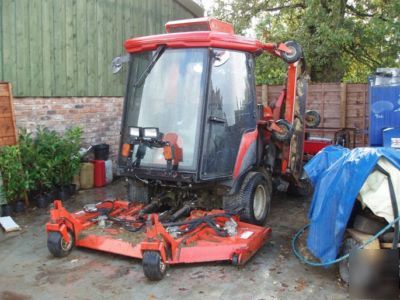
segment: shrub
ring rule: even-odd
[[[22,199],[26,196],[26,192],[32,185],[32,184],[28,171],[24,170],[21,159],[21,152],[19,146],[5,146],[0,149],[0,172],[1,172],[4,185],[3,188],[5,197],[8,203],[14,202]]]

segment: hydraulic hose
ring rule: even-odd
[[[324,263],[320,262],[314,262],[307,259],[301,254],[297,247],[296,242],[310,225],[310,223],[302,227],[293,237],[291,242],[292,250],[295,255],[299,260],[308,265],[316,267],[327,266],[335,264],[340,262],[348,258],[351,254],[364,248],[382,235],[394,224],[398,224],[400,220],[400,216],[388,224],[372,237],[365,242],[361,245],[355,248],[351,252],[344,255],[334,260],[329,261]]]
[[[208,226],[214,230],[217,235],[223,237],[227,237],[228,235],[229,234],[222,229],[217,226],[213,219],[219,217],[231,218],[232,216],[230,214],[224,213],[218,213],[220,214],[206,215],[206,216],[194,219],[177,222],[162,223],[164,227],[180,226],[187,225],[189,226],[183,232],[187,233],[191,232],[203,224],[204,224]]]

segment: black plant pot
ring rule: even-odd
[[[56,200],[60,200],[60,197],[61,187],[57,186],[58,187],[54,187],[54,189],[52,193],[53,195],[53,199],[54,197],[53,201]]]
[[[5,204],[1,206],[1,216],[3,217],[7,216],[11,216],[13,211],[12,206],[8,204]]]
[[[38,196],[40,196],[41,193],[37,191],[29,191],[28,193],[28,197],[30,201],[34,201]]]
[[[48,203],[49,204],[53,203],[53,201],[57,198],[58,194],[59,193],[55,190],[53,191],[51,191],[44,194],[44,196],[45,196]]]
[[[22,213],[25,212],[25,203],[22,201],[17,201],[14,205],[14,212],[18,214],[18,213]]]
[[[49,203],[48,198],[46,194],[39,194],[36,198],[36,206],[39,208],[45,208],[47,207]]]
[[[67,187],[69,187],[69,192],[70,196],[74,195],[76,192],[76,184],[71,184]]]
[[[63,185],[65,186],[61,186],[59,193],[59,199],[62,201],[67,201],[69,199],[70,195],[70,189],[68,185]]]

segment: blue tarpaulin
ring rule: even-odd
[[[310,160],[305,166],[305,170],[312,182],[314,187],[314,192],[311,207],[309,212],[310,226],[307,241],[307,246],[312,253],[324,263],[336,258],[342,242],[347,223],[351,214],[356,198],[365,181],[373,170],[381,157],[384,157],[400,170],[400,152],[389,148],[358,148],[351,150],[338,146],[330,146],[325,148]]]

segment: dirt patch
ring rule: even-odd
[[[143,241],[146,236],[144,231],[132,232],[126,231],[128,230],[123,229],[116,225],[113,225],[109,228],[104,229],[100,228],[96,225],[95,225],[81,232],[78,239],[83,239],[91,235],[102,236],[106,236],[111,238],[125,241],[130,243],[136,245]]]
[[[117,279],[122,277],[128,274],[129,274],[131,268],[129,267],[120,267],[116,269],[114,273],[108,276],[106,276],[110,279]]]
[[[39,273],[35,276],[35,280],[37,281],[39,285],[48,283],[52,284],[57,283],[72,283],[77,281],[87,275],[88,270],[95,270],[101,268],[103,265],[99,262],[92,261],[70,268],[66,267],[65,264],[58,266],[60,267],[52,268],[41,266],[39,268]]]
[[[2,293],[1,291],[0,298],[2,300],[27,300],[32,299],[32,297],[27,295],[15,293],[16,292],[7,291],[3,291]]]

